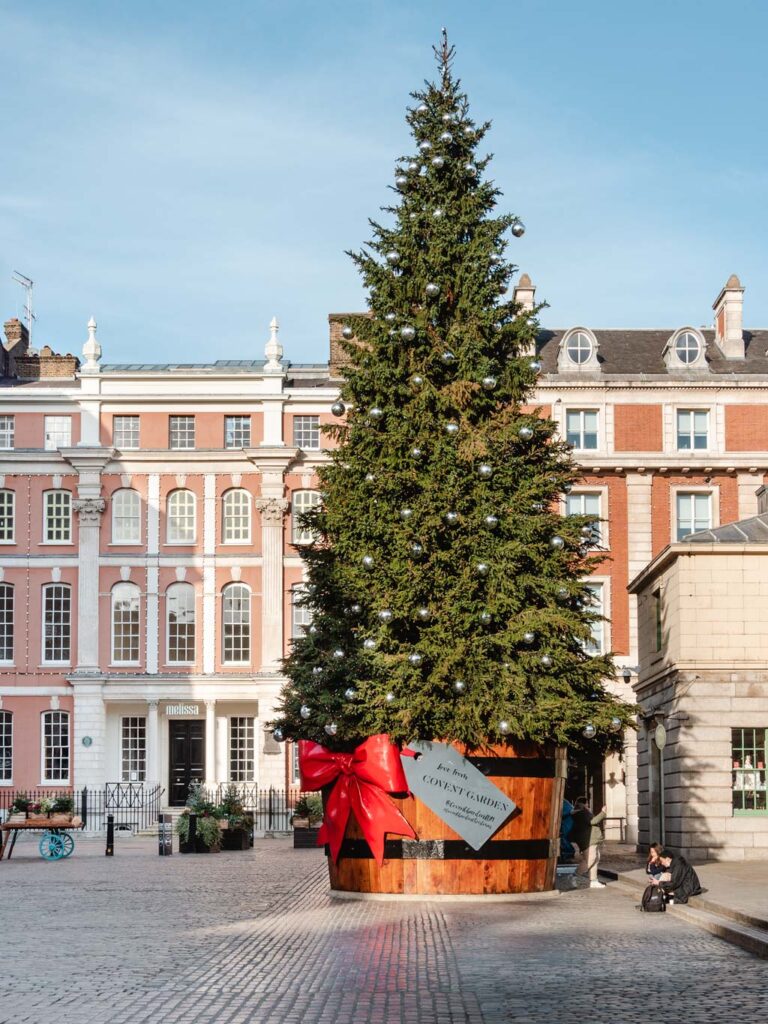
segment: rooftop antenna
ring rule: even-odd
[[[31,279],[17,271],[13,271],[12,280],[20,285],[25,291],[26,297],[24,311],[24,318],[27,327],[29,340],[28,342],[30,349],[32,346],[33,323],[36,317],[33,311],[32,301],[33,283]]]

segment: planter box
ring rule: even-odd
[[[248,850],[252,844],[252,838],[249,830],[238,828],[228,828],[222,832],[222,848],[226,851],[241,851]]]
[[[219,852],[221,848],[218,844],[209,848],[205,843],[202,838],[198,836],[194,843],[186,842],[179,838],[179,852],[182,854],[190,854],[194,853],[203,854]]]
[[[294,826],[294,840],[293,844],[294,848],[299,849],[317,848],[317,839],[319,827],[300,827]]]

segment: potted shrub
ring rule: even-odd
[[[225,791],[222,801],[216,809],[216,813],[222,829],[222,845],[224,850],[245,850],[253,845],[253,817],[245,812],[238,790],[236,785],[229,785]]]
[[[174,828],[180,840],[179,845],[180,853],[201,853],[218,852],[221,848],[221,839],[222,833],[214,804],[208,799],[202,784],[192,783],[186,805]],[[189,841],[190,817],[193,813],[196,817],[196,829],[194,842]]]
[[[314,848],[317,844],[317,832],[323,816],[322,799],[319,794],[311,793],[301,797],[295,807],[292,822],[294,829],[294,848]]]

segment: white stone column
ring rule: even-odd
[[[103,698],[103,680],[81,679],[70,677],[74,688],[74,725],[71,738],[74,767],[72,778],[74,788],[78,790],[84,787],[101,789],[106,781],[105,749],[106,743],[106,710]],[[87,737],[90,743],[83,744],[83,737]]]
[[[288,500],[280,497],[263,497],[256,499],[255,505],[261,514],[262,530],[262,618],[261,645],[261,670],[265,672],[275,672],[279,670],[283,652],[283,521],[289,506]]]
[[[158,700],[147,700],[147,729],[146,736],[147,740],[146,761],[146,781],[148,787],[158,784],[160,780],[159,751],[159,729]]]
[[[145,612],[146,634],[146,673],[152,675],[158,673],[159,648],[159,568],[155,566],[148,566],[146,572],[146,608]]]
[[[762,484],[762,474],[745,471],[740,471],[737,478],[738,494],[738,519],[748,518],[758,514],[758,500],[756,492]]]
[[[215,700],[205,700],[206,716],[205,751],[206,766],[205,770],[207,786],[214,786],[216,782],[216,719],[215,715],[216,705]]]
[[[216,774],[217,782],[222,783],[226,783],[229,778],[228,766],[229,732],[228,728],[229,722],[228,717],[219,715],[216,719],[217,736],[216,741]]]
[[[203,673],[215,674],[217,636],[216,631],[216,565],[215,561],[216,545],[216,478],[214,474],[205,474],[204,479],[203,522],[203,622],[202,627],[203,649]],[[211,764],[207,771],[214,769]]]
[[[102,497],[78,497],[73,502],[73,508],[79,517],[78,584],[78,636],[77,671],[90,674],[99,672],[99,544],[101,516],[106,504]]]

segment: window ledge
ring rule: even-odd
[[[196,539],[192,541],[168,541],[164,542],[163,546],[176,547],[195,547],[197,543]]]
[[[116,541],[118,542],[112,541],[108,542],[107,547],[141,547],[143,542],[140,540],[138,541]]]
[[[0,540],[0,545],[5,546],[14,546],[18,543],[14,540]]]
[[[42,663],[37,667],[41,670],[55,668],[63,668],[68,669],[72,667],[71,660],[66,662],[54,662]]]
[[[12,780],[0,780],[0,788],[14,788],[14,784]]]
[[[40,542],[40,546],[63,547],[70,546],[75,546],[75,541],[51,541],[43,540]]]
[[[63,780],[42,780],[37,788],[51,788],[68,787],[72,784],[69,779]]]
[[[11,668],[15,668],[15,662],[11,661],[0,661],[0,669]]]
[[[141,668],[141,662],[124,662],[120,663],[110,662],[109,664],[109,668],[114,668],[118,669],[123,668]]]

